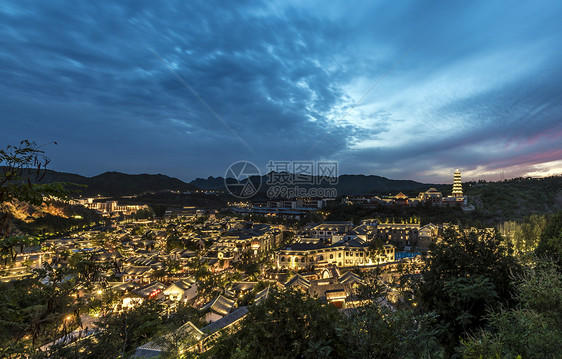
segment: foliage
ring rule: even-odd
[[[50,357],[81,358],[123,358],[128,356],[139,346],[153,338],[164,327],[165,321],[162,305],[155,300],[146,300],[128,309],[103,317],[97,323],[99,329],[96,335],[90,336],[70,346],[54,346],[51,351]]]
[[[2,264],[6,266],[14,262],[16,258],[18,253],[22,251],[24,247],[34,246],[38,244],[37,238],[25,235],[26,236],[11,236],[4,238],[0,240],[0,259],[2,262]]]
[[[133,215],[136,220],[142,219],[146,219],[153,218],[155,215],[153,210],[150,207],[146,209],[141,209],[135,212],[134,215]]]
[[[418,217],[423,225],[431,222],[436,223],[448,222],[453,223],[460,223],[467,226],[483,227],[482,225],[493,225],[510,220],[520,221],[534,214],[540,214],[551,213],[562,208],[562,175],[537,179],[525,178],[517,178],[500,182],[463,183],[463,189],[469,199],[469,203],[474,204],[476,209],[469,213],[465,213],[458,207],[443,207],[426,204],[415,206],[392,206],[380,205],[376,207],[368,207],[361,205],[349,205],[336,202],[329,204],[327,220],[350,220],[356,222],[360,219],[373,218],[394,218],[398,220],[408,220],[413,217]],[[444,190],[452,187],[435,186]]]
[[[100,281],[102,273],[106,266],[105,263],[103,265],[97,262],[95,253],[89,252],[79,251],[74,253],[69,257],[68,262],[69,268],[77,275],[77,279],[83,283],[88,287],[91,287],[94,283]]]
[[[499,231],[506,240],[510,241],[515,253],[519,255],[533,251],[537,246],[547,223],[547,217],[544,215],[533,214],[521,222],[511,221],[507,221],[499,225]]]
[[[147,229],[143,226],[136,226],[132,229],[131,234],[134,235],[142,235],[146,230]]]
[[[211,358],[224,358],[228,357],[247,358],[334,358],[340,357],[339,351],[341,347],[339,331],[343,319],[335,307],[330,305],[323,305],[318,301],[295,291],[273,292],[268,299],[261,305],[251,307],[250,312],[242,323],[241,330],[220,340],[214,348],[207,356]]]
[[[36,275],[23,280],[6,283],[0,283],[0,340],[0,356],[5,357],[16,354],[10,350],[19,350],[23,344],[29,349],[61,337],[70,331],[72,327],[78,324],[78,315],[81,304],[80,299],[75,296],[77,286],[77,282],[69,278],[70,270],[66,269],[55,270],[46,263],[43,269],[35,270]]]
[[[540,256],[544,256],[552,259],[557,264],[558,268],[562,268],[562,211],[549,217],[545,228],[541,235],[540,240],[536,249],[536,254]]]
[[[533,214],[550,213],[562,207],[560,200],[562,192],[562,176],[552,176],[543,178],[515,178],[499,182],[487,182],[473,183],[469,185],[464,185],[465,192],[476,206],[477,210],[481,211],[484,215],[489,215],[499,220],[520,220]]]
[[[14,223],[18,229],[28,234],[43,237],[66,235],[78,229],[85,229],[94,225],[100,221],[100,216],[93,210],[87,209],[80,206],[72,206],[59,202],[53,202],[49,204],[56,208],[60,208],[65,212],[65,216],[54,215],[47,212],[40,217],[28,223],[20,220],[15,220]]]
[[[395,311],[383,305],[372,304],[362,307],[351,309],[347,319],[343,337],[345,350],[345,357],[352,358],[415,358],[438,357],[441,352],[441,347],[435,338],[441,333],[432,326],[438,320],[433,313],[427,314],[417,314],[410,310]]]
[[[0,206],[4,203],[10,202],[15,200],[37,205],[43,203],[45,197],[51,197],[66,198],[68,194],[62,183],[41,184],[35,183],[42,179],[45,174],[46,167],[51,161],[34,142],[23,140],[16,146],[10,145],[0,151]],[[14,252],[14,246],[27,244],[25,238],[21,241],[9,238],[12,228],[12,217],[10,213],[0,208],[0,253],[6,264],[15,257]]]
[[[517,299],[519,304],[516,308],[510,309],[503,308],[491,312],[488,316],[489,324],[487,328],[463,341],[463,345],[460,351],[465,358],[499,357],[504,358],[558,358],[562,350],[562,274],[549,262],[543,263],[539,262],[537,268],[528,268],[523,276],[514,280],[517,287]]]
[[[45,184],[38,184],[31,181],[29,175],[33,175],[34,182],[40,181],[45,174],[45,170],[50,161],[35,143],[25,140],[14,146],[10,145],[5,149],[0,151],[0,203],[8,202],[14,199],[32,204],[42,204],[44,196],[66,197],[67,193],[64,189],[63,185],[59,183]],[[0,237],[6,236],[7,223],[3,222],[0,225]]]
[[[393,221],[409,223],[418,222],[422,225],[430,223],[437,223],[448,222],[457,224],[458,223],[469,225],[481,226],[481,223],[489,219],[480,216],[480,212],[474,212],[466,215],[459,207],[443,207],[426,204],[415,206],[393,206],[379,205],[375,207],[367,207],[360,205],[350,205],[335,203],[328,206],[327,210],[329,214],[325,220],[332,221],[342,220],[358,222],[362,219],[370,219],[374,218],[378,219],[382,222]]]
[[[514,274],[519,273],[519,266],[511,254],[510,244],[504,241],[499,233],[489,233],[484,231],[465,233],[459,233],[449,230],[444,235],[442,242],[430,246],[431,253],[422,272],[423,279],[416,284],[416,292],[419,297],[421,309],[427,312],[435,312],[440,320],[438,326],[443,326],[444,334],[440,339],[449,355],[459,343],[459,340],[470,332],[482,327],[486,322],[486,306],[511,305],[513,289],[510,278]]]

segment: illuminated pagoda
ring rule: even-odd
[[[463,197],[462,185],[461,180],[461,172],[457,169],[454,174],[454,178],[452,194],[453,197]]]

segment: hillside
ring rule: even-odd
[[[101,217],[94,211],[78,205],[72,205],[60,202],[56,202],[44,203],[40,205],[32,205],[15,200],[11,202],[4,203],[0,205],[0,212],[7,213],[12,222],[11,231],[13,235],[28,234],[35,235],[60,233],[58,234],[66,233],[72,229],[86,227],[101,220]]]
[[[195,179],[189,183],[191,184],[202,190],[220,190],[225,189],[224,181],[224,177],[216,177],[210,176],[206,179],[200,178]]]
[[[321,187],[332,187],[336,188],[338,195],[384,194],[390,192],[418,192],[426,189],[437,186],[433,184],[425,184],[410,180],[392,180],[384,177],[373,175],[340,175],[336,184],[330,185],[324,182],[321,186],[316,186],[304,184],[297,184],[300,188]],[[199,178],[189,183],[203,190],[211,190],[224,189],[224,177],[208,177],[207,179]],[[267,184],[269,175],[260,176],[262,185],[260,189],[260,193],[266,193],[269,187]],[[252,175],[251,180],[255,185],[260,181],[260,177]],[[315,177],[309,182],[317,182]],[[230,178],[226,181],[235,181]]]
[[[469,202],[475,205],[478,211],[486,215],[490,215],[499,219],[521,219],[535,213],[552,213],[562,209],[562,176],[552,176],[543,178],[517,178],[500,182],[491,182],[469,183],[463,185],[465,194],[469,195]]]
[[[85,196],[95,195],[100,194],[100,195],[116,197],[169,190],[179,191],[183,192],[196,190],[198,188],[175,178],[160,174],[142,174],[134,175],[117,172],[106,172],[96,176],[88,177],[70,173],[47,170],[45,177],[41,181],[41,183],[66,182],[80,185],[80,187],[72,187],[70,188]],[[33,176],[29,177],[33,180]]]
[[[384,177],[373,175],[343,175],[339,177],[338,185],[334,186],[338,189],[338,194],[356,195],[367,194],[377,194],[403,192],[416,191],[414,192],[424,191],[431,187],[436,187],[432,184],[426,184],[410,180],[392,180]]]
[[[484,218],[499,220],[508,219],[521,219],[534,213],[551,213],[562,209],[562,175],[538,179],[526,178],[517,178],[500,182],[470,182],[462,184],[464,191],[469,197],[469,202],[475,205],[477,212]],[[131,175],[118,172],[108,172],[92,177],[48,170],[42,183],[61,182],[75,183],[86,187],[75,187],[85,196],[101,194],[101,195],[117,197],[144,194],[148,195],[144,200],[161,204],[175,202],[170,199],[163,201],[157,200],[158,195],[149,195],[153,193],[168,190],[184,192],[199,190],[211,190],[224,189],[224,177],[199,178],[188,183],[175,178],[160,174],[153,175],[147,174]],[[338,183],[334,185],[339,195],[385,194],[403,192],[412,196],[431,187],[435,187],[446,195],[450,194],[451,185],[426,184],[410,180],[394,180],[374,175],[343,175],[338,177]],[[268,175],[249,178],[256,184],[261,180],[262,185],[256,198],[266,197]],[[308,188],[312,185],[298,184],[302,188]],[[197,201],[208,202],[207,197]],[[213,206],[219,205],[213,197]],[[180,202],[187,200],[182,197]],[[327,183],[321,186],[329,187]],[[226,180],[235,182],[230,178]]]
[[[89,188],[99,191],[104,191],[107,195],[117,196],[139,194],[149,192],[154,192],[166,190],[175,190],[183,192],[196,190],[196,187],[175,178],[160,174],[153,175],[149,174],[130,175],[118,172],[107,172],[90,178],[87,184]]]

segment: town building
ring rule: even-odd
[[[174,282],[168,286],[163,290],[163,294],[170,300],[180,302],[186,302],[190,301],[196,297],[198,293],[197,291],[198,287],[196,282],[194,278],[189,277]]]
[[[346,233],[350,231],[353,227],[353,222],[347,221],[336,221],[332,222],[326,222],[315,226],[311,228],[306,231],[309,236],[313,238],[317,238],[321,240],[325,243],[332,243],[334,239],[338,240]]]
[[[93,197],[83,198],[74,199],[69,202],[72,204],[78,204],[90,209],[95,210],[103,214],[111,214],[116,213],[131,214],[140,210],[144,210],[148,209],[148,205],[120,205],[117,201],[113,200],[109,200],[104,202],[102,197],[97,198]]]
[[[358,237],[343,239],[331,245],[323,244],[321,238],[316,243],[306,240],[301,242],[297,241],[280,249],[276,252],[275,259],[277,268],[282,269],[301,269],[321,267],[332,265],[340,267],[348,267],[374,265],[387,262],[394,261],[395,246],[386,243],[381,250],[376,251],[370,248],[370,243]]]
[[[419,236],[420,223],[392,223],[379,223],[376,227],[376,237],[380,239],[398,246],[409,246],[417,244]]]
[[[209,302],[201,308],[201,311],[206,311],[205,320],[208,324],[216,321],[224,317],[229,314],[234,307],[235,301],[224,296],[220,294],[214,299]]]

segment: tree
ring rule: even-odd
[[[72,295],[75,290],[77,282],[69,277],[70,271],[66,268],[54,269],[46,263],[43,268],[34,270],[35,275],[23,280],[0,284],[0,357],[25,357],[24,352],[18,352],[23,346],[32,351],[39,346],[62,336],[78,323],[78,310],[81,304],[80,300]]]
[[[132,235],[142,235],[146,230],[144,226],[143,226],[137,225],[139,226],[135,226],[131,232]]]
[[[499,231],[506,240],[510,241],[513,247],[515,254],[524,254],[535,250],[538,244],[547,222],[547,217],[544,215],[533,214],[521,223],[513,221],[509,221],[502,223],[499,227]]]
[[[17,254],[22,252],[25,246],[31,246],[39,244],[37,238],[31,236],[23,235],[18,236],[9,236],[4,238],[0,238],[0,257],[2,258],[3,264],[7,266],[15,261]]]
[[[66,198],[68,194],[62,183],[38,184],[46,174],[46,167],[51,161],[34,142],[23,140],[17,146],[8,145],[5,150],[0,150],[0,253],[6,265],[15,258],[14,247],[26,245],[26,237],[10,238],[12,227],[12,215],[1,207],[5,203],[19,201],[35,205],[43,203],[46,197]]]
[[[520,267],[511,255],[510,244],[505,242],[499,234],[483,231],[467,233],[458,233],[450,230],[445,233],[442,242],[430,246],[431,254],[426,260],[426,264],[422,271],[422,279],[416,285],[415,294],[419,297],[421,309],[428,313],[433,311],[437,314],[444,333],[440,339],[449,356],[459,344],[461,338],[466,337],[469,333],[482,327],[486,322],[486,306],[512,305],[513,286],[511,280],[512,275],[520,272]]]
[[[56,346],[52,348],[50,355],[57,358],[65,358],[69,357],[74,358],[123,358],[131,355],[134,349],[150,340],[162,329],[164,324],[163,307],[155,300],[146,300],[133,307],[124,311],[103,317],[97,323],[99,329],[96,334],[86,338],[71,346]]]
[[[345,342],[345,357],[352,358],[416,358],[439,357],[441,348],[436,338],[440,333],[431,326],[438,320],[433,313],[423,315],[417,314],[411,310],[405,310],[395,311],[383,305],[373,304],[368,305],[350,310],[344,331],[343,338]]]
[[[369,256],[372,260],[372,261],[377,263],[378,264],[381,260],[384,253],[384,245],[385,243],[383,239],[377,236],[371,240],[369,244]]]
[[[562,269],[562,211],[554,215],[547,219],[547,224],[541,235],[540,240],[535,252],[539,257],[547,257],[556,263],[559,269]]]
[[[512,309],[501,308],[491,312],[488,316],[489,326],[464,340],[460,352],[464,358],[549,358],[558,358],[562,352],[562,275],[551,262],[539,262],[536,268],[527,268],[525,274],[519,278],[513,279],[517,289],[516,297],[519,305]]]
[[[84,285],[89,287],[94,283],[99,281],[101,277],[104,266],[96,261],[96,254],[90,252],[78,251],[70,256],[68,260],[69,268],[76,274],[78,278]]]
[[[269,298],[262,304],[250,307],[250,312],[242,322],[240,330],[236,333],[222,338],[206,356],[213,358],[225,358],[229,357],[244,358],[336,358],[341,356],[341,341],[338,328],[342,326],[342,318],[335,306],[322,304],[318,301],[296,291],[283,291],[270,294]]]

